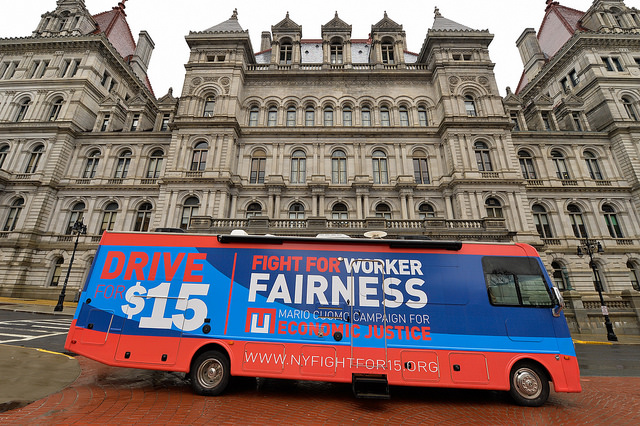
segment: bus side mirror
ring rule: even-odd
[[[557,287],[553,287],[553,293],[555,297],[557,305],[552,309],[553,316],[555,317],[559,317],[561,312],[565,307],[565,303],[562,295],[560,291]]]

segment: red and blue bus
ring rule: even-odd
[[[358,397],[388,397],[389,385],[508,390],[518,404],[537,407],[547,401],[552,381],[555,392],[581,392],[580,377],[574,346],[562,310],[563,302],[559,291],[553,287],[536,250],[529,245],[513,243],[495,244],[417,240],[141,233],[104,233],[65,343],[65,349],[112,366],[187,372],[194,392],[204,395],[222,394],[232,375],[351,383]]]

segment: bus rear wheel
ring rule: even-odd
[[[517,404],[524,406],[535,407],[541,406],[547,401],[550,390],[550,386],[548,377],[545,371],[536,364],[528,362],[523,362],[516,365],[511,371],[510,384],[510,394]]]
[[[215,396],[220,394],[224,391],[228,384],[230,376],[230,363],[228,357],[224,354],[218,351],[208,351],[199,355],[192,364],[190,373],[191,387],[196,394],[208,396]]]

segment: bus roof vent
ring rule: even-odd
[[[316,237],[317,238],[339,239],[347,239],[351,238],[351,237],[345,234],[317,234]]]
[[[247,232],[241,229],[235,229],[231,231],[230,235],[241,235],[245,236],[250,235]]]

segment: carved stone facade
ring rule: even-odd
[[[443,17],[438,10],[419,53],[408,52],[405,31],[385,13],[366,39],[353,38],[350,26],[336,15],[322,27],[322,40],[304,39],[301,26],[288,15],[262,35],[261,52],[255,53],[236,13],[224,22],[186,37],[190,51],[181,95],[155,98],[145,73],[154,42],[144,31],[137,42],[123,43],[117,28],[126,23],[123,1],[111,11],[91,17],[81,0],[60,0],[56,11],[46,14],[31,37],[0,41],[0,295],[54,297],[66,271],[74,240],[69,227],[80,217],[89,228],[81,241],[68,285],[77,289],[89,270],[102,230],[132,231],[180,227],[188,232],[225,233],[241,227],[249,232],[307,236],[331,232],[361,237],[368,230],[385,230],[390,236],[482,241],[523,242],[536,246],[556,284],[570,295],[568,318],[574,331],[588,332],[602,329],[600,311],[590,306],[595,293],[590,263],[576,255],[576,248],[586,237],[598,239],[606,251],[595,259],[617,330],[640,334],[635,304],[640,270],[640,210],[638,145],[640,138],[640,15],[621,1],[596,1],[585,14],[548,1],[547,16],[576,26],[573,32],[545,23],[538,32],[527,28],[518,41],[524,64],[523,78],[515,93],[500,97],[489,53],[492,34],[470,28]],[[549,40],[565,40],[559,47]]]

